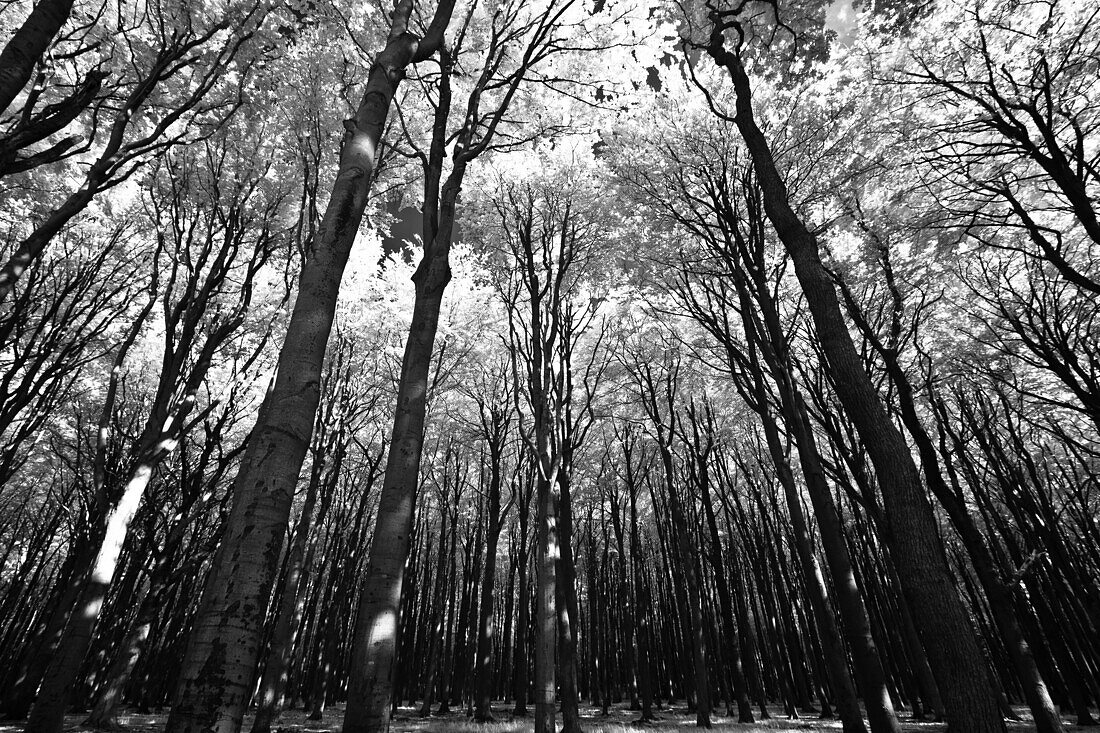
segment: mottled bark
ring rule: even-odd
[[[318,402],[321,368],[333,322],[341,278],[366,207],[375,160],[392,99],[408,65],[432,55],[440,43],[454,3],[442,0],[424,42],[407,30],[412,0],[400,0],[395,8],[388,42],[371,67],[362,99],[343,141],[338,171],[318,234],[303,263],[297,297],[280,354],[276,380],[264,403],[235,480],[225,536],[219,548],[183,662],[175,700],[166,728],[167,733],[238,733],[251,694],[266,608],[273,584],[296,485],[312,435]],[[398,455],[406,447],[392,443],[391,454]],[[394,500],[387,493],[382,502],[387,506]]]

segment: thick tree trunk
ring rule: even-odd
[[[786,188],[765,137],[753,117],[750,81],[738,55],[725,49],[722,30],[717,24],[707,49],[712,58],[730,73],[736,94],[736,124],[745,141],[764,194],[765,212],[793,260],[796,275],[805,295],[837,394],[867,447],[882,491],[897,563],[907,600],[914,607],[917,625],[927,645],[930,661],[941,684],[948,724],[955,730],[971,733],[1003,733],[1005,727],[989,683],[981,652],[965,609],[952,580],[938,536],[933,513],[906,442],[887,414],[852,342],[831,279],[820,258],[817,240],[790,205]]]
[[[42,59],[52,41],[69,17],[73,6],[73,0],[38,0],[27,19],[9,40],[0,54],[0,113],[4,113],[31,78],[35,67]]]
[[[896,349],[886,348],[867,322],[847,287],[842,284],[842,293],[850,312],[860,328],[879,354],[896,389],[903,423],[917,447],[926,482],[947,513],[967,549],[972,564],[988,599],[995,622],[1002,636],[1039,733],[1062,733],[1062,724],[1018,619],[1015,608],[1013,587],[1006,581],[985,540],[960,496],[952,491],[944,477],[935,445],[918,416],[914,388],[899,360]],[[897,285],[890,261],[888,245],[872,233],[873,238],[879,247],[885,279],[896,311],[900,312],[904,306],[903,297]]]
[[[298,295],[280,354],[276,380],[263,405],[233,486],[232,503],[227,524],[191,635],[166,733],[238,733],[252,690],[264,621],[297,480],[313,431],[323,360],[332,326],[341,278],[366,207],[376,157],[391,102],[408,65],[435,51],[454,5],[442,0],[424,43],[406,30],[412,2],[398,0],[387,45],[372,66],[361,103],[343,141],[339,167],[317,237],[302,266]],[[382,500],[388,508],[394,501],[391,490]],[[400,453],[403,447],[391,443],[391,453]]]
[[[965,505],[947,484],[941,470],[935,446],[917,414],[913,388],[893,351],[880,349],[889,374],[897,389],[903,422],[917,447],[927,483],[948,514],[967,550],[972,564],[989,601],[990,609],[1021,684],[1038,733],[1062,733],[1061,721],[1022,629],[1015,609],[1014,588],[1005,580],[982,535]]]

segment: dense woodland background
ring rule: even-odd
[[[66,712],[101,730],[132,720],[168,733],[239,733],[245,714],[252,733],[309,723],[348,733],[387,730],[391,716],[443,715],[435,730],[530,715],[538,732],[635,719],[641,724],[834,717],[846,733],[891,733],[911,719],[944,720],[955,733],[998,731],[1020,716],[1041,733],[1097,724],[1100,667],[1100,8],[1086,0],[634,2],[630,0],[397,0],[4,0],[0,15],[0,581],[0,704],[27,733],[61,733]]]

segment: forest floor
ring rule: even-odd
[[[393,721],[392,733],[519,733],[533,729],[532,718],[513,718],[509,713],[497,713],[498,721],[491,724],[477,724],[461,712],[423,719],[419,717],[415,708],[400,708]],[[581,709],[585,733],[615,733],[688,731],[694,728],[694,716],[681,706],[655,711],[656,723],[641,728],[630,725],[639,715],[623,706],[615,706],[606,717],[597,708],[587,707]],[[752,724],[737,724],[734,718],[712,714],[713,730],[743,733],[794,733],[804,731],[841,731],[839,720],[821,720],[811,715],[797,720],[778,718]],[[323,721],[308,721],[301,710],[286,711],[275,728],[276,733],[339,733],[343,712],[343,706],[330,707]],[[118,733],[161,733],[167,715],[140,715],[123,713],[118,717],[122,728]],[[902,728],[907,733],[938,733],[945,730],[944,724],[909,720],[906,714],[902,712]],[[84,716],[72,715],[66,717],[66,732],[90,730],[81,725]],[[1026,721],[1008,723],[1008,733],[1030,733],[1036,729]],[[22,733],[22,726],[18,724],[0,724],[0,733]],[[1089,729],[1066,724],[1065,733],[1083,733]],[[247,716],[242,730],[248,732],[251,726],[251,716]],[[1017,709],[1024,719],[1028,716],[1026,709]]]

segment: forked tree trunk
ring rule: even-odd
[[[366,207],[376,156],[392,99],[409,65],[432,55],[440,44],[453,7],[453,0],[441,1],[423,42],[408,30],[412,0],[397,1],[387,44],[371,67],[362,100],[354,118],[348,121],[337,173],[317,237],[302,266],[298,294],[280,355],[276,380],[261,409],[232,490],[232,503],[223,540],[217,553],[183,663],[166,733],[238,733],[252,691],[264,620],[297,481],[311,439],[320,393],[321,368],[333,322],[340,281]],[[390,453],[399,454],[403,447],[394,443]]]
[[[796,274],[807,301],[826,360],[824,366],[834,378],[837,394],[866,446],[879,481],[906,600],[913,606],[915,618],[944,698],[945,716],[952,729],[974,733],[1002,733],[1005,729],[972,626],[953,582],[936,529],[935,518],[907,443],[890,418],[866,371],[851,339],[831,279],[822,262],[817,241],[790,204],[787,191],[767,141],[753,116],[750,81],[737,53],[726,50],[723,21],[715,15],[713,32],[706,52],[730,74],[736,94],[736,124],[746,144],[763,191],[765,211],[793,261]]]

